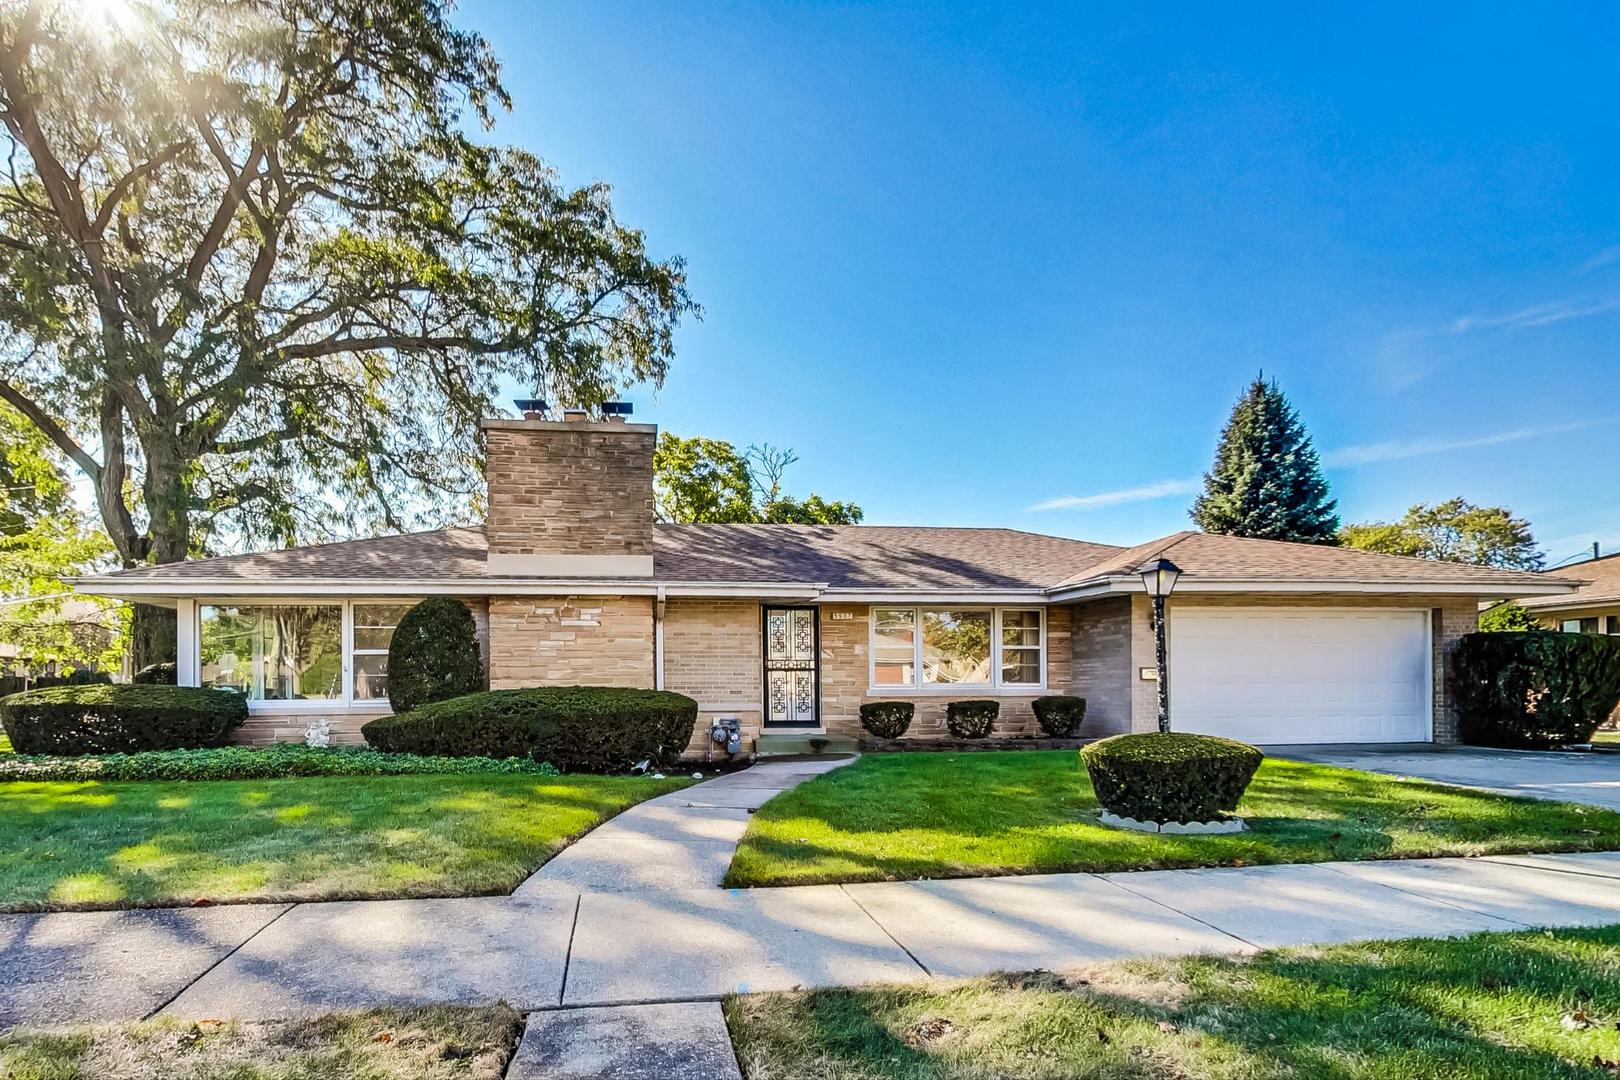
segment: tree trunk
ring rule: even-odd
[[[174,609],[147,604],[135,603],[133,607],[129,648],[133,670],[137,671],[154,663],[169,663],[177,661],[177,617]]]

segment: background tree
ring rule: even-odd
[[[1204,478],[1204,491],[1193,504],[1190,516],[1205,532],[1257,538],[1327,544],[1335,544],[1339,521],[1316,451],[1295,409],[1274,381],[1269,382],[1258,376],[1234,407],[1223,430],[1213,466]]]
[[[753,487],[747,462],[730,443],[701,437],[682,438],[669,432],[662,432],[654,451],[655,509],[659,520],[667,522],[704,522],[733,523],[758,521],[753,504]]]
[[[1434,505],[1414,504],[1397,522],[1371,522],[1346,526],[1339,536],[1345,546],[1372,551],[1508,569],[1539,570],[1545,565],[1527,520],[1515,517],[1505,506],[1480,507],[1458,497]]]
[[[1540,629],[1540,625],[1527,609],[1514,601],[1503,601],[1480,613],[1478,624],[1481,631],[1492,632],[1526,631]]]
[[[105,536],[88,524],[74,503],[62,464],[43,434],[8,407],[0,404],[0,641],[14,647],[19,660],[32,665],[52,661],[76,668],[94,665],[115,668],[127,637],[127,612],[123,605],[76,597],[64,579],[107,565],[113,549]]]
[[[730,442],[699,437],[683,438],[668,432],[661,433],[654,457],[655,505],[659,520],[667,522],[702,523],[859,524],[864,511],[852,502],[828,501],[814,492],[802,500],[782,493],[785,470],[799,460],[795,452],[767,445],[751,446],[740,453]]]
[[[122,17],[70,0],[0,0],[0,325],[0,394],[91,479],[101,519],[121,565],[178,561],[229,538],[244,545],[433,524],[462,516],[480,484],[478,425],[504,379],[537,386],[553,402],[594,405],[630,381],[663,381],[678,319],[693,312],[680,259],[651,259],[641,233],[616,221],[605,185],[567,189],[529,152],[476,142],[469,134],[509,104],[487,42],[450,24],[440,0],[182,0],[129,7]],[[172,656],[172,622],[141,609],[134,651],[137,664]]]

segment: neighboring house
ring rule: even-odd
[[[492,688],[581,684],[664,687],[696,697],[702,711],[692,750],[702,754],[713,718],[739,717],[747,749],[761,732],[859,735],[859,704],[892,697],[918,702],[914,736],[941,736],[947,700],[994,697],[1002,703],[998,735],[1033,734],[1032,698],[1070,692],[1088,699],[1086,735],[1156,728],[1153,634],[1138,567],[1162,555],[1184,571],[1168,607],[1173,726],[1261,742],[1450,741],[1456,731],[1445,688],[1445,655],[1459,636],[1474,629],[1480,601],[1509,596],[1561,596],[1575,591],[1574,580],[1324,547],[1181,532],[1131,549],[995,528],[654,524],[651,426],[611,421],[487,421],[488,525],[142,568],[85,580],[84,591],[178,607],[181,683],[232,687],[249,696],[253,718],[243,735],[256,741],[299,737],[313,718],[329,718],[335,737],[353,739],[364,720],[386,711],[387,646],[393,626],[412,602],[431,593],[462,597],[478,616]]]
[[[1582,633],[1620,635],[1620,554],[1612,554],[1545,571],[1546,577],[1574,582],[1578,586],[1573,592],[1561,595],[1535,595],[1522,597],[1519,601],[1545,628]]]

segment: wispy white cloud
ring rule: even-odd
[[[1345,468],[1377,463],[1388,462],[1521,441],[1593,427],[1599,421],[1582,421],[1567,424],[1524,427],[1484,434],[1446,438],[1435,437],[1395,440],[1348,446],[1324,452],[1321,456],[1324,466],[1335,468]]]
[[[1062,496],[1046,500],[1029,507],[1030,512],[1061,510],[1088,510],[1194,494],[1201,490],[1202,481],[1195,478],[1182,480],[1168,480],[1132,487],[1079,496]]]
[[[1596,253],[1581,265],[1578,272],[1585,273],[1620,262],[1620,243],[1603,249]]]
[[[1446,438],[1432,437],[1394,440],[1347,446],[1323,452],[1320,459],[1327,468],[1350,468],[1517,442],[1585,429],[1614,422],[1614,418],[1550,425],[1530,426],[1489,433]],[[1029,512],[1063,510],[1090,510],[1196,494],[1202,490],[1202,480],[1194,478],[1161,481],[1091,494],[1055,497],[1030,506]]]
[[[1497,315],[1470,315],[1459,317],[1444,327],[1443,332],[1451,337],[1484,330],[1501,329],[1526,329],[1597,316],[1620,310],[1620,295],[1593,300],[1568,299],[1540,304]]]

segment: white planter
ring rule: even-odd
[[[1201,835],[1229,834],[1243,831],[1247,828],[1244,819],[1234,817],[1202,822],[1162,822],[1144,821],[1116,815],[1104,809],[1101,813],[1101,822],[1108,826],[1142,832],[1168,834]]]

